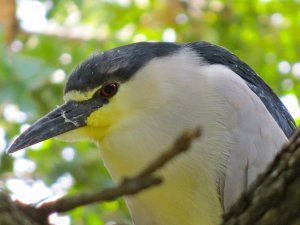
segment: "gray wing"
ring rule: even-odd
[[[257,75],[247,64],[243,62],[237,57],[233,54],[224,48],[205,42],[196,42],[185,44],[194,50],[203,59],[210,64],[219,64],[227,66],[244,80],[246,81],[249,87],[260,99],[288,138],[293,134],[296,128],[296,125],[294,120],[286,108],[277,96],[268,85],[264,82],[262,78]]]
[[[266,167],[272,160],[281,147],[294,132],[296,128],[295,122],[286,108],[280,100],[268,85],[246,64],[237,57],[224,48],[204,42],[190,43],[185,45],[192,49],[208,64],[221,64],[231,69],[237,76],[237,82],[232,83],[232,89],[236,89],[236,96],[228,96],[227,100],[234,113],[228,113],[228,117],[232,116],[231,120],[236,122],[230,132],[233,138],[232,142],[233,144],[229,154],[225,173],[221,175],[219,184],[220,190],[220,194],[225,210],[236,201],[241,192],[245,191],[258,175],[264,171]]]

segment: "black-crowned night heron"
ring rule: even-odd
[[[94,54],[75,69],[71,74],[65,88],[65,103],[36,122],[17,139],[9,148],[9,152],[13,152],[49,138],[60,135],[63,139],[74,140],[88,138],[100,145],[103,159],[108,170],[114,180],[119,181],[122,177],[135,174],[170,146],[183,129],[201,126],[203,133],[202,137],[194,142],[189,152],[173,161],[165,168],[160,171],[165,179],[165,184],[126,199],[136,225],[215,225],[219,223],[223,210],[227,209],[269,163],[280,148],[292,134],[296,127],[292,118],[280,100],[258,75],[247,65],[226,49],[204,42],[197,42],[184,44],[164,43],[138,43],[120,47],[101,53]]]

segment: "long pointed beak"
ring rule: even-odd
[[[70,101],[60,106],[49,113],[37,121],[24,132],[12,143],[7,151],[8,153],[12,153],[29,146],[56,136],[69,131],[85,126],[87,117],[94,111],[102,106],[107,103],[107,99],[92,99],[82,102]]]

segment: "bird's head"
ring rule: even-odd
[[[148,79],[146,73],[151,73],[146,69],[142,71],[145,66],[153,59],[169,55],[178,50],[180,45],[169,43],[137,43],[117,48],[101,53],[94,54],[78,66],[71,74],[65,86],[64,95],[65,103],[52,111],[37,121],[29,128],[17,138],[9,148],[8,152],[13,152],[50,138],[58,136],[66,140],[87,138],[98,141],[104,137],[112,130],[117,128],[120,123],[129,120],[133,117],[137,117],[147,109],[151,110],[151,107],[159,107],[158,101],[152,98],[161,98],[160,93],[163,89],[154,78]],[[160,73],[162,69],[159,64],[156,64],[154,73]],[[137,76],[144,76],[141,83],[137,77],[136,73],[144,73]]]

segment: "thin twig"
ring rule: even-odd
[[[152,186],[157,185],[162,183],[162,179],[153,175],[153,173],[162,168],[165,164],[176,156],[185,151],[188,150],[193,140],[200,136],[200,129],[198,128],[196,129],[191,129],[184,131],[182,135],[176,140],[173,146],[169,150],[165,152],[137,175],[131,178],[125,178],[118,186],[111,188],[106,189],[99,192],[82,194],[76,196],[68,197],[64,197],[59,199],[52,202],[47,202],[43,204],[39,207],[37,209],[41,214],[46,216],[52,213],[57,212],[65,212],[75,208],[81,206],[98,202],[105,201],[110,201],[122,196],[126,196],[135,194],[143,190]]]
[[[127,195],[131,195],[135,194],[140,191],[152,186],[160,184],[162,182],[161,178],[150,176],[142,177],[137,179],[135,178],[130,179],[126,179],[119,185],[115,187],[105,189],[101,191],[92,193],[85,193],[74,196],[68,197],[64,197],[51,202],[47,202],[43,204],[36,209],[45,215],[48,215],[55,212],[65,212],[84,205],[92,204],[98,202],[106,201],[110,201],[122,196]]]

